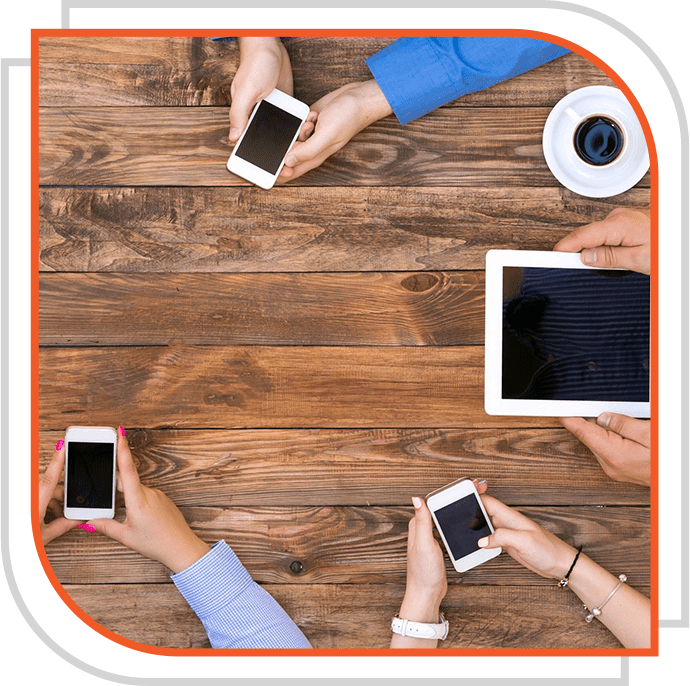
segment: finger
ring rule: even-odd
[[[127,529],[126,525],[114,519],[93,519],[88,522],[95,530],[97,532],[110,538],[126,545],[124,541]]]
[[[310,162],[323,156],[323,159],[336,150],[329,151],[332,145],[330,138],[317,127],[310,139],[303,142],[296,142],[288,154],[285,162],[287,166],[294,168],[302,164]],[[327,151],[330,152],[324,156]]]
[[[487,480],[481,480],[473,479],[473,482],[479,494],[481,494],[485,493],[488,487],[486,481]]]
[[[117,448],[117,463],[120,474],[120,480],[125,498],[125,503],[131,505],[138,499],[140,492],[140,482],[137,470],[133,460],[123,428],[119,426]]]
[[[554,251],[577,252],[587,248],[596,248],[602,246],[629,246],[642,245],[646,238],[644,234],[633,227],[627,222],[617,221],[615,216],[609,215],[606,219],[579,227],[562,239],[554,247]]]
[[[39,513],[40,520],[44,518],[47,507],[57,486],[64,466],[65,454],[64,442],[58,442],[59,448],[46,469],[39,483],[38,495]]]
[[[310,112],[307,118],[302,126],[298,137],[298,141],[302,142],[311,136],[315,129],[315,126],[317,114],[314,112]]]
[[[506,505],[492,496],[483,495],[481,499],[484,506],[492,521],[495,528],[506,528],[524,530],[533,528],[533,523],[530,519],[513,508]]]
[[[607,268],[615,268],[632,270],[645,272],[647,268],[644,251],[641,247],[614,247],[605,245],[600,247],[584,249],[581,254],[581,260],[585,265]]]
[[[71,520],[61,517],[52,521],[42,528],[42,539],[44,544],[45,544],[61,536],[70,530],[75,528],[79,524],[79,520]]]
[[[629,439],[649,448],[651,443],[650,436],[650,421],[633,418],[625,415],[614,413],[603,413],[596,418],[598,425],[623,437]]]
[[[46,515],[48,511],[52,514],[55,519],[61,518],[64,514],[63,502],[52,498],[48,505]]]
[[[613,433],[610,433],[596,422],[591,422],[579,417],[565,417],[560,419],[561,424],[596,455],[601,453],[605,454],[611,450],[611,443],[610,439]]]
[[[248,124],[249,117],[253,108],[262,97],[254,93],[251,93],[246,90],[239,90],[233,97],[229,113],[230,121],[230,127],[229,138],[230,142],[236,142]]]
[[[528,532],[506,528],[497,528],[493,534],[483,538],[478,541],[478,547],[483,548],[495,548],[499,547],[506,548],[513,548],[519,551],[525,548],[529,536]]]

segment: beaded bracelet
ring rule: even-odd
[[[565,575],[557,584],[560,589],[568,585],[569,577],[579,557],[582,550],[582,545],[578,546],[576,555],[569,569]]]
[[[620,574],[618,578],[619,580],[618,584],[615,587],[609,594],[600,606],[592,609],[590,613],[586,616],[585,620],[587,623],[591,623],[594,617],[597,617],[601,615],[601,610],[612,597],[620,587],[623,583],[627,581],[627,576],[624,574]],[[583,608],[588,611],[587,605],[583,603]]]

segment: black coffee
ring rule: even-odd
[[[582,160],[592,165],[599,166],[609,164],[617,158],[623,148],[624,138],[622,130],[614,121],[603,116],[594,116],[586,120],[579,125],[574,136],[574,144],[577,153]]]

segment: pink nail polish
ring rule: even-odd
[[[61,450],[64,444],[64,440],[60,439],[57,443],[55,447],[56,452],[57,451]]]
[[[85,531],[90,532],[95,532],[96,530],[91,524],[87,523],[77,524],[77,528],[81,528]]]
[[[125,436],[125,431],[123,427],[121,426],[119,426],[119,428],[120,432],[123,437]]]

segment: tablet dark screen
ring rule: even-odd
[[[507,399],[649,402],[650,277],[629,271],[528,267],[503,267],[502,398]]]

